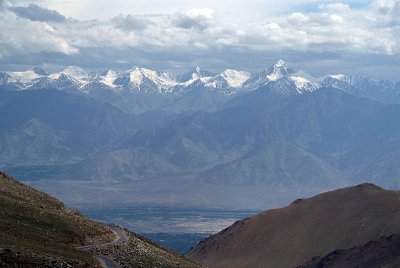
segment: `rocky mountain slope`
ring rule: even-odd
[[[102,250],[101,255],[108,255],[110,258],[125,264],[125,267],[197,267],[197,265],[187,260],[176,253],[167,250],[135,234],[125,230],[128,237],[126,242],[116,245],[111,243],[115,237],[114,232],[106,225],[89,220],[76,211],[68,209],[63,203],[48,195],[18,182],[4,173],[0,171],[0,267],[101,267],[90,252],[84,251],[78,248],[84,246],[90,246],[94,249]]]
[[[308,199],[300,199],[283,208],[270,210],[236,223],[230,227],[202,241],[189,253],[188,257],[208,267],[293,267],[304,263],[316,256],[323,256],[332,253],[316,263],[325,263],[324,260],[337,259],[342,260],[352,252],[361,252],[365,250],[364,255],[373,250],[374,245],[381,244],[380,250],[386,252],[383,246],[391,240],[397,241],[395,237],[389,238],[380,237],[400,233],[400,192],[386,190],[371,184],[362,184],[357,186],[337,190],[318,195]],[[364,245],[363,249],[358,248],[347,251],[330,253],[337,249],[346,249]],[[395,254],[393,248],[389,248],[388,255]],[[363,245],[371,240],[378,240],[379,242]],[[354,267],[352,266],[331,266],[335,267]],[[323,267],[321,266],[307,266],[311,267]],[[396,248],[397,244],[391,243]]]
[[[400,266],[400,256],[399,252],[400,246],[400,234],[394,234],[389,236],[384,236],[376,240],[369,241],[365,244],[347,249],[339,249],[334,251],[323,257],[315,257],[303,265],[298,266],[297,268],[311,268],[324,267],[329,268],[352,267],[359,267],[368,268],[383,267],[394,268]]]

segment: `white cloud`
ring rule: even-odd
[[[314,3],[314,9],[307,11],[300,9],[278,17],[268,17],[246,22],[241,21],[233,22],[224,19],[224,15],[219,9],[203,8],[191,8],[166,14],[132,15],[120,15],[110,18],[87,20],[66,19],[63,23],[34,21],[18,17],[12,12],[2,9],[0,19],[1,25],[6,25],[0,33],[0,55],[9,62],[18,57],[22,62],[25,55],[53,52],[62,54],[57,61],[80,60],[93,64],[125,64],[142,62],[153,64],[180,66],[202,62],[210,64],[227,64],[240,66],[245,64],[257,66],[263,63],[263,57],[285,57],[285,53],[294,58],[312,58],[315,54],[315,60],[328,61],[332,55],[349,56],[359,55],[358,59],[364,59],[372,55],[398,55],[400,51],[400,31],[396,20],[399,9],[399,1],[391,0],[376,0],[359,8],[350,5],[348,1],[333,3],[326,0],[319,4],[311,1],[302,1],[307,4]],[[290,4],[285,0],[278,5]],[[47,9],[42,9],[51,14],[56,14]],[[260,5],[260,1],[254,1],[255,5]],[[48,57],[42,61],[50,61]]]
[[[395,14],[399,15],[400,7],[400,1],[396,0],[374,0],[372,4],[373,7],[383,14]]]
[[[71,55],[79,52],[79,48],[74,46],[51,26],[45,22],[32,21],[28,19],[20,19],[15,14],[8,12],[3,12],[0,17],[0,25],[3,25],[2,31],[0,31],[0,46],[2,57],[8,56],[12,57],[13,55],[35,53],[39,51],[64,53],[62,54]]]
[[[297,12],[293,12],[288,18],[288,23],[291,24],[295,25],[307,23],[309,21],[309,17],[304,14]]]
[[[351,10],[349,6],[349,5],[341,3],[326,3],[328,4],[323,3],[325,4],[320,4],[319,8],[322,10],[325,10],[331,12],[339,12],[343,13],[350,12]]]

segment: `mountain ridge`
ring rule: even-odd
[[[324,256],[337,249],[343,249],[361,245],[373,240],[377,240],[384,236],[388,236],[399,233],[400,213],[398,206],[400,202],[400,191],[389,191],[368,182],[355,186],[331,191],[317,195],[311,198],[299,199],[285,207],[269,210],[252,217],[239,221],[217,234],[202,241],[189,253],[188,257],[208,267],[294,267],[302,264],[316,256]]]
[[[50,74],[38,67],[22,72],[0,72],[0,88],[11,90],[26,90],[53,87],[78,93],[89,94],[99,88],[112,92],[124,91],[137,92],[143,92],[147,94],[180,95],[199,87],[227,96],[245,93],[270,84],[275,84],[277,91],[282,90],[282,94],[301,94],[305,92],[312,92],[320,88],[329,87],[340,89],[354,95],[367,97],[388,103],[400,102],[400,82],[385,80],[377,80],[357,75],[349,76],[341,75],[326,75],[319,77],[314,77],[302,71],[297,71],[288,66],[283,60],[279,60],[270,67],[260,72],[253,73],[237,70],[227,69],[220,73],[212,73],[197,67],[186,73],[178,75],[162,71],[156,71],[136,66],[126,72],[116,72],[111,70],[90,73],[77,66],[68,66],[62,71]]]

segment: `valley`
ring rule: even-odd
[[[82,213],[92,219],[102,222],[117,224],[144,236],[159,244],[182,254],[185,254],[201,240],[231,225],[236,221],[256,214],[259,211],[229,211],[213,209],[214,210],[198,209],[189,209],[165,207],[115,207],[103,208],[87,208],[82,209]]]

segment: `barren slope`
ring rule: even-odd
[[[318,195],[309,199],[297,200],[287,207],[279,209],[270,210],[239,222],[217,234],[201,242],[188,254],[189,258],[209,267],[291,267],[302,264],[316,256],[324,256],[336,249],[343,249],[361,245],[372,240],[378,240],[381,236],[400,233],[400,192],[386,190],[371,184],[364,184],[356,186],[337,190]]]

